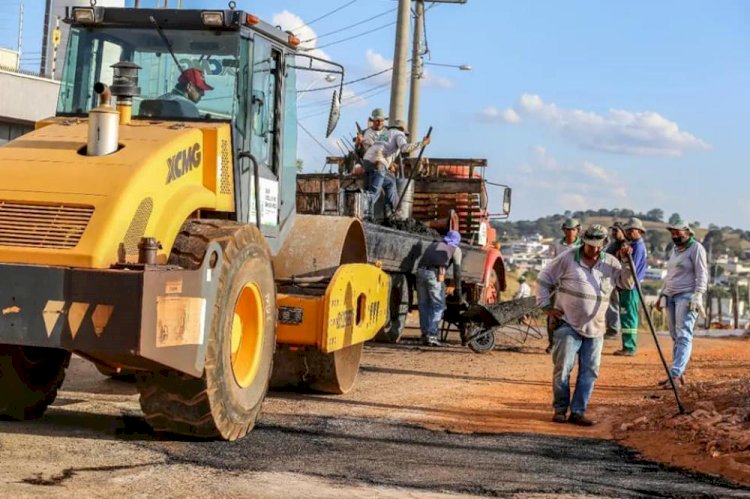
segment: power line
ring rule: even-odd
[[[323,15],[291,30],[293,32],[303,27],[308,26],[333,14],[357,2],[359,0],[352,0]]]
[[[327,33],[322,34],[312,38],[305,40],[301,42],[302,44],[332,35],[341,32],[345,31],[349,29],[360,25],[395,11],[397,8],[393,8],[373,16],[350,25],[341,28]]]
[[[353,95],[342,99],[342,102],[350,102],[356,100],[358,97],[367,95],[373,92],[382,88],[390,86],[391,82],[385,82],[385,83],[372,87],[366,90]],[[330,99],[324,99],[315,101],[298,105],[298,109],[311,108],[315,107],[324,106],[328,107],[330,104]]]
[[[326,152],[330,155],[333,156],[334,154],[327,148],[310,132],[302,124],[298,119],[297,123],[300,128],[319,146]]]
[[[390,67],[380,71],[357,79],[344,82],[340,85],[348,85],[356,83],[378,76],[387,72],[392,71],[393,67]],[[339,88],[339,85],[329,85],[331,86],[320,87],[309,89],[301,90],[297,90],[297,93],[305,93],[309,92],[326,90]]]
[[[327,108],[322,110],[318,110],[310,113],[303,116],[299,117],[299,119],[307,119],[318,116],[323,115],[329,112]],[[372,93],[366,97],[371,98],[375,96],[383,93],[390,89],[387,88],[381,88],[377,91]],[[347,104],[353,102],[355,102],[362,96],[358,95],[354,96],[345,102]]]
[[[308,48],[307,50],[321,49],[324,48],[341,43],[375,32],[396,24],[396,21],[394,21],[389,23],[379,26],[370,30],[359,33],[355,35],[322,45],[313,49]]]

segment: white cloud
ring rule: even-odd
[[[581,194],[571,193],[563,193],[558,196],[558,201],[560,205],[566,207],[567,210],[577,211],[578,210],[584,210],[590,207],[589,201]]]
[[[514,188],[533,193],[537,202],[550,201],[555,205],[549,208],[561,213],[566,210],[573,210],[620,206],[632,204],[629,198],[626,185],[613,171],[588,160],[569,163],[559,160],[544,147],[538,145],[530,148],[530,160],[520,167],[520,175],[510,179]]]
[[[479,120],[486,122],[495,122],[499,121],[512,124],[519,123],[522,119],[514,109],[499,110],[497,107],[489,106],[479,111]]]
[[[423,75],[422,84],[424,87],[441,89],[445,90],[455,88],[455,81],[449,78],[438,76],[433,73],[426,68],[423,68]]]
[[[368,82],[373,86],[390,83],[393,72],[387,71],[393,66],[392,61],[381,54],[371,49],[367,49],[365,53],[366,74],[381,73],[374,77],[369,79]]]
[[[674,122],[653,111],[635,112],[617,109],[611,109],[604,115],[578,109],[568,109],[560,107],[553,103],[546,103],[539,95],[523,93],[514,107],[501,111],[494,108],[485,108],[480,115],[486,121],[517,123],[524,121],[532,121],[537,122],[559,134],[564,138],[583,148],[609,152],[634,155],[678,157],[691,150],[707,150],[712,147],[703,140],[683,130]],[[520,117],[516,121],[506,119],[514,113]]]

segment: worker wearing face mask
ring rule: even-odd
[[[670,334],[673,341],[672,364],[670,371],[671,378],[685,384],[685,373],[691,354],[694,327],[699,315],[704,312],[703,302],[708,280],[706,252],[702,244],[695,240],[692,229],[682,219],[668,226],[674,245],[667,266],[667,274],[656,305],[658,311],[666,309]],[[671,388],[670,379],[665,379],[658,384],[664,388]]]

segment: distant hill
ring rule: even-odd
[[[623,209],[605,210],[605,209],[563,214],[555,214],[532,221],[527,220],[510,222],[493,222],[501,242],[539,234],[546,238],[561,238],[561,225],[567,217],[572,216],[578,219],[584,228],[593,224],[600,224],[608,228],[616,221],[625,222],[632,216],[636,216],[642,220],[647,231],[646,242],[650,253],[655,255],[666,252],[671,246],[671,238],[666,228],[668,224],[661,209],[655,209],[645,213],[635,213],[631,210]],[[719,227],[711,224],[706,228],[701,227],[695,222],[691,224],[698,240],[704,243],[708,250],[713,245],[713,254],[719,255],[724,253],[746,259],[750,252],[750,231],[728,227]]]

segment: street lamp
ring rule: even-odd
[[[302,96],[306,94],[308,90],[310,90],[314,85],[319,84],[321,80],[325,80],[328,84],[334,82],[337,78],[336,74],[329,73],[325,73],[325,74],[313,79],[303,90],[298,90],[297,101],[299,101]]]
[[[472,66],[468,64],[455,65],[451,64],[445,64],[429,62],[423,62],[424,65],[429,65],[456,68],[463,71],[470,71],[472,70]]]
[[[408,126],[411,137],[417,137],[418,129],[419,106],[420,94],[420,81],[423,77],[422,66],[427,65],[455,68],[464,71],[471,71],[472,67],[468,64],[462,64],[458,65],[427,62],[422,60],[421,53],[413,62],[410,97],[408,115]]]

